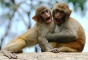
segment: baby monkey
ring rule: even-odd
[[[55,25],[53,21],[51,16],[51,12],[50,9],[44,6],[39,7],[36,11],[36,15],[32,18],[37,22],[37,28],[38,36],[38,40],[39,46],[40,46],[42,51],[45,52],[46,51],[50,51],[52,48],[50,44],[49,44],[47,39],[44,37],[49,33],[53,33],[55,28]]]
[[[37,8],[35,16],[32,17],[32,20],[33,18],[36,22],[35,25],[26,32],[12,40],[3,48],[2,49],[3,54],[8,57],[11,58],[17,58],[17,56],[13,53],[16,53],[22,50],[23,48],[28,47],[35,46],[33,45],[39,44],[39,46],[40,46],[42,51],[50,51],[52,48],[49,44],[46,38],[44,37],[49,33],[53,33],[55,28],[55,25],[52,19],[50,9],[44,6],[39,7]]]

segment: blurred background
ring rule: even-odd
[[[69,7],[72,11],[71,17],[72,17],[79,21],[83,27],[85,31],[86,37],[86,42],[83,52],[88,52],[88,0],[0,0],[0,49],[4,47],[10,40],[18,36],[19,35],[20,35],[25,32],[32,27],[35,23],[35,22],[36,21],[32,20],[32,16],[36,15],[35,14],[36,7],[37,9],[39,5],[40,6],[42,5],[47,6],[51,9],[52,9],[52,6],[56,3],[61,2],[65,2],[67,3]],[[23,49],[23,52],[41,52],[39,46],[37,45],[35,46],[34,46],[30,48],[27,48],[29,47]]]

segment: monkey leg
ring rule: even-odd
[[[77,52],[77,50],[69,47],[61,47],[57,50],[59,50],[59,52]]]
[[[58,47],[60,48],[55,48],[50,51],[56,53],[63,52],[76,52],[78,51],[69,47]]]
[[[17,57],[14,52],[18,52],[22,50],[22,48],[26,45],[24,40],[22,39],[15,39],[11,41],[3,48],[2,48],[1,52],[2,50],[3,54],[9,58],[17,58]]]
[[[21,51],[24,46],[26,45],[25,40],[21,39],[16,39],[18,40],[13,40],[7,44],[4,48],[5,49],[9,51],[16,52]]]
[[[49,45],[48,40],[47,42],[46,38],[39,37],[38,42],[40,47],[42,51],[42,52],[49,51],[52,49],[51,45]]]

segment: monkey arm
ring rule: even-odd
[[[64,31],[57,33],[47,35],[46,38],[49,42],[61,42],[62,43],[75,41],[77,38],[77,34],[72,32],[68,30],[69,31]]]
[[[64,23],[60,26],[61,27],[56,29],[58,32],[51,34],[47,35],[46,38],[49,42],[59,42],[63,43],[70,42],[77,40],[78,36],[77,33],[78,29],[77,24],[73,24],[69,19],[68,21]],[[59,27],[58,24],[57,27]],[[59,30],[61,31],[58,31]]]
[[[31,28],[26,32],[16,38],[12,40],[3,48],[2,48],[1,52],[2,50],[3,54],[9,58],[17,58],[17,56],[13,53],[16,53],[21,52],[24,47],[28,46],[32,46],[37,44],[37,40],[36,36],[37,38],[36,28],[37,26],[36,25],[32,28]]]
[[[16,52],[20,51],[23,47],[25,47],[26,44],[24,40],[22,39],[17,38],[11,41],[3,48],[1,49],[4,50],[11,51],[12,52]]]
[[[49,51],[52,49],[52,46],[50,45],[45,37],[39,37],[38,40],[39,45],[42,51],[42,52]]]
[[[35,23],[34,27],[31,28],[26,32],[16,38],[12,40],[3,48],[2,47],[2,51],[3,49],[9,51],[15,52],[19,52],[19,51],[23,49],[21,48],[23,48],[27,45],[31,45],[29,46],[36,44],[36,40],[37,42],[36,38],[37,36],[35,35],[37,35],[36,31],[36,27],[37,27]],[[27,44],[26,41],[30,42]],[[34,37],[34,41],[33,39]],[[31,42],[32,40],[32,44]]]
[[[60,32],[55,33],[51,34],[48,34],[46,37],[46,39],[50,42],[60,42],[64,43],[65,42],[69,42],[73,41],[77,39],[77,31],[72,25],[68,25],[70,26],[64,24],[62,27],[61,25]],[[58,30],[58,29],[57,28],[57,30]]]

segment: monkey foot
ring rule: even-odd
[[[58,53],[60,52],[58,48],[55,48],[53,49],[49,52]]]

